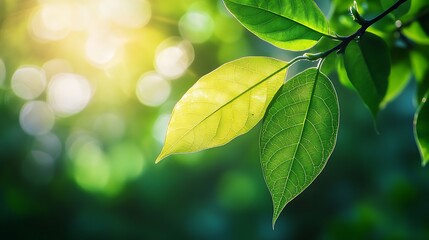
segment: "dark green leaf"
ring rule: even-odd
[[[420,18],[419,16],[418,21],[426,35],[429,36],[429,7],[427,7],[420,12]]]
[[[348,78],[355,88],[365,103],[369,108],[375,118],[380,108],[380,104],[386,94],[388,83],[388,79],[390,71],[390,60],[388,48],[384,40],[374,34],[367,32],[357,41],[350,42],[345,51],[344,58],[344,63]]]
[[[286,82],[269,108],[264,119],[260,138],[261,154],[261,161],[264,177],[272,197],[274,210],[273,215],[273,225],[286,204],[302,192],[321,172],[334,148],[336,140],[339,120],[339,109],[337,97],[334,87],[328,78],[314,68],[302,72]]]
[[[224,0],[225,5],[229,10],[238,20],[242,24],[250,31],[262,39],[280,48],[290,50],[304,50],[314,46],[319,39],[324,35],[329,35],[329,30],[328,23],[323,14],[317,6],[314,1],[308,0],[280,0],[276,1],[262,0]]]
[[[415,138],[421,155],[422,161],[422,165],[426,165],[429,161],[429,104],[428,106],[426,99],[427,101],[428,94],[426,94],[421,103],[415,115],[414,122],[414,128]]]

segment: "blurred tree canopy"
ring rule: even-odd
[[[17,0],[0,0],[0,236],[16,239],[142,238],[153,239],[283,239],[291,238],[342,239],[380,238],[385,239],[429,239],[429,209],[426,205],[429,200],[429,172],[420,166],[420,155],[414,142],[412,126],[416,104],[414,100],[416,84],[414,78],[405,87],[405,91],[379,114],[379,135],[375,132],[371,117],[355,92],[341,85],[335,73],[331,74],[338,91],[342,116],[337,146],[323,173],[296,201],[291,202],[279,219],[275,232],[271,227],[271,201],[260,170],[258,143],[258,128],[223,147],[187,155],[175,155],[168,161],[155,165],[154,161],[161,148],[172,109],[183,93],[203,75],[225,62],[247,55],[265,55],[287,60],[299,54],[278,50],[247,32],[227,11],[221,1],[197,0],[164,1],[146,0]],[[341,35],[352,31],[352,20],[347,11],[352,1],[316,1],[323,12],[339,25],[335,30]],[[381,5],[368,1],[360,1],[365,16],[371,16],[381,11]],[[427,56],[425,39],[418,35],[412,40],[423,44],[423,57]],[[300,63],[289,69],[289,76],[308,66]]]

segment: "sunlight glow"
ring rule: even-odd
[[[155,107],[153,106],[158,106],[165,102],[168,98],[170,94],[171,90],[170,84],[163,77],[158,74],[154,72],[148,72],[150,73],[143,74],[140,78],[137,84],[136,93],[138,98],[141,103],[145,105]]]
[[[33,15],[30,26],[30,32],[36,39],[49,41],[53,41],[62,39],[68,36],[70,32],[71,22],[70,7],[64,4],[58,3],[54,4],[47,4],[42,6],[40,10]]]
[[[41,135],[46,133],[50,131],[53,127],[55,122],[55,118],[54,114],[52,110],[48,104],[42,101],[32,101],[25,104],[21,109],[19,118],[20,124],[22,128],[27,134],[32,135]]]
[[[194,59],[194,51],[193,47],[191,43],[185,40],[181,40],[177,38],[171,38],[164,41],[158,46],[157,51],[155,62],[155,66],[156,70],[164,76],[168,78],[173,79],[177,78],[183,75],[192,63]]]
[[[62,73],[68,73],[73,72],[73,68],[70,62],[64,59],[55,58],[57,59],[52,59],[44,63],[42,67],[46,75],[46,79],[51,79],[54,75]]]
[[[37,98],[45,90],[47,83],[46,79],[45,74],[42,70],[36,67],[30,66],[25,67],[21,67],[15,71],[12,77],[11,87],[14,93],[19,97],[26,100],[31,100]]]
[[[114,23],[125,27],[134,28],[138,28],[142,27],[148,23],[151,17],[151,6],[149,2],[145,0],[126,0],[128,1],[120,0],[105,0],[99,3],[99,9],[100,15],[104,16]]]
[[[85,47],[85,52],[86,56],[91,63],[97,66],[104,67],[114,63],[114,61],[119,57],[122,50],[122,44],[120,39],[112,35],[94,34],[90,35],[86,42]]]
[[[79,75],[66,73],[58,74],[53,77],[48,87],[48,101],[57,115],[62,116],[67,116],[72,115],[78,113],[84,109],[90,101],[92,96],[92,92],[91,87],[87,79]]]

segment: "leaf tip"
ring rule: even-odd
[[[272,229],[274,232],[275,228],[276,218],[275,220],[273,217],[272,224]]]
[[[168,156],[162,151],[156,159],[155,162],[155,164],[157,164],[166,157]]]
[[[275,230],[275,225],[277,220],[279,216],[279,213],[274,212],[273,214],[272,223],[272,229]]]
[[[426,167],[427,163],[429,162],[429,158],[426,158],[422,157],[422,167]]]

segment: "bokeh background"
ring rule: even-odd
[[[155,166],[154,161],[161,148],[171,111],[177,101],[198,78],[227,61],[250,55],[265,55],[287,60],[298,54],[279,50],[251,35],[234,20],[219,0],[0,0],[0,239],[84,239],[89,238],[130,239],[429,239],[429,169],[421,167],[419,154],[413,138],[412,122],[415,109],[415,85],[412,80],[403,93],[383,110],[378,118],[376,131],[369,112],[354,92],[341,86],[335,74],[330,74],[340,97],[341,121],[337,147],[325,169],[312,185],[286,207],[273,232],[271,225],[272,205],[260,169],[258,146],[259,126],[225,146],[193,154],[172,156]],[[332,4],[326,0],[317,3],[328,16],[332,10]],[[290,68],[289,77],[311,64],[299,63]]]

